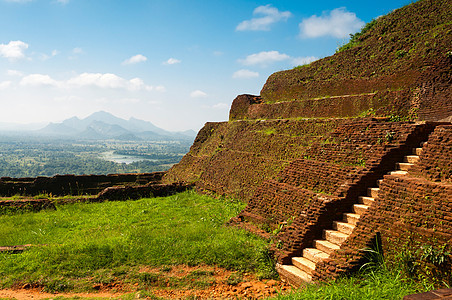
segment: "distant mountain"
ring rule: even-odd
[[[64,136],[77,134],[78,132],[79,131],[74,128],[66,125],[67,124],[59,123],[51,123],[42,129],[41,129],[37,131],[41,134],[48,135],[60,135]]]
[[[150,122],[141,120],[134,118],[127,120],[119,118],[105,111],[99,111],[83,119],[75,117],[67,119],[60,123],[51,123],[42,129],[35,132],[42,135],[46,135],[98,140],[106,139],[129,140],[177,140],[181,139],[188,140],[193,140],[197,133],[191,130],[180,132],[170,132],[156,126]]]

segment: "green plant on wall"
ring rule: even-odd
[[[387,132],[385,136],[385,141],[388,143],[390,143],[394,140],[395,136],[395,132]]]
[[[336,53],[342,52],[346,50],[350,49],[360,44],[360,38],[372,28],[377,23],[377,19],[374,19],[368,23],[364,25],[360,31],[354,34],[350,34],[350,38],[349,42],[341,46],[337,49]]]
[[[419,246],[416,251],[408,250],[402,251],[400,255],[400,261],[404,271],[407,276],[422,282],[426,285],[432,283],[439,287],[443,286],[450,287],[452,284],[452,275],[450,271],[451,267],[451,253],[448,249],[448,244],[443,244],[439,246],[434,246],[427,244]]]
[[[449,251],[446,251],[446,244],[444,244],[438,248],[434,248],[433,246],[429,245],[427,245],[421,246],[422,256],[421,254],[421,259],[438,267],[445,265],[448,261],[451,254]]]
[[[406,50],[403,49],[396,51],[396,55],[395,53],[396,58],[401,58],[407,55],[409,53]]]

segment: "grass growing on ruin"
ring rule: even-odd
[[[73,289],[84,277],[92,285],[92,280],[104,281],[111,277],[121,276],[140,266],[162,267],[180,264],[193,265],[206,264],[244,271],[255,271],[264,276],[272,276],[272,265],[267,253],[267,246],[266,242],[241,230],[224,226],[225,222],[243,208],[245,204],[228,199],[217,199],[190,191],[168,197],[144,199],[135,201],[61,205],[54,211],[47,211],[0,216],[0,246],[31,244],[40,246],[34,247],[20,254],[0,254],[0,287],[29,283],[45,287],[49,290],[58,290]]]
[[[427,281],[416,281],[407,277],[401,261],[385,262],[381,256],[382,260],[377,264],[373,265],[357,273],[347,277],[342,277],[334,281],[326,283],[308,285],[304,288],[290,294],[284,295],[274,298],[280,300],[298,300],[307,299],[305,300],[344,299],[364,300],[373,299],[402,299],[405,295],[420,293],[434,289],[434,286]]]

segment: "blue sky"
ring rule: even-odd
[[[28,123],[41,122],[58,122],[73,116],[85,117],[96,111],[104,110],[126,119],[133,117],[149,121],[167,130],[199,129],[205,122],[227,120],[230,104],[237,95],[247,93],[258,95],[269,74],[334,54],[337,47],[347,41],[349,34],[358,31],[364,23],[412,2],[408,0],[356,1],[265,1],[212,0],[208,1],[144,0],[0,0],[0,122]]]

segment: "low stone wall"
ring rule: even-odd
[[[0,196],[10,197],[16,195],[27,195],[31,196],[43,194],[50,194],[55,196],[72,195],[94,195],[108,187],[118,185],[143,185],[149,183],[159,183],[165,172],[153,172],[155,173],[125,174],[93,175],[58,175],[51,177],[23,178],[16,178],[4,177],[0,178]]]
[[[15,200],[0,200],[0,214],[6,214],[19,212],[26,211],[36,212],[45,209],[55,209],[54,203],[48,199],[17,199]]]
[[[99,194],[95,201],[116,201],[135,200],[147,197],[164,197],[185,191],[193,186],[182,183],[174,183],[172,184],[151,184],[143,186],[121,186],[111,187],[107,188],[100,193]]]
[[[119,201],[136,200],[147,197],[164,197],[185,191],[193,187],[192,185],[179,182],[180,183],[163,184],[150,183],[146,185],[136,186],[115,186],[106,188],[96,196],[82,197],[66,197],[63,199],[42,198],[44,199],[30,199],[24,198],[16,199],[0,200],[0,214],[7,214],[30,211],[35,212],[46,209],[55,209],[55,204],[66,204],[78,202],[87,202]]]

